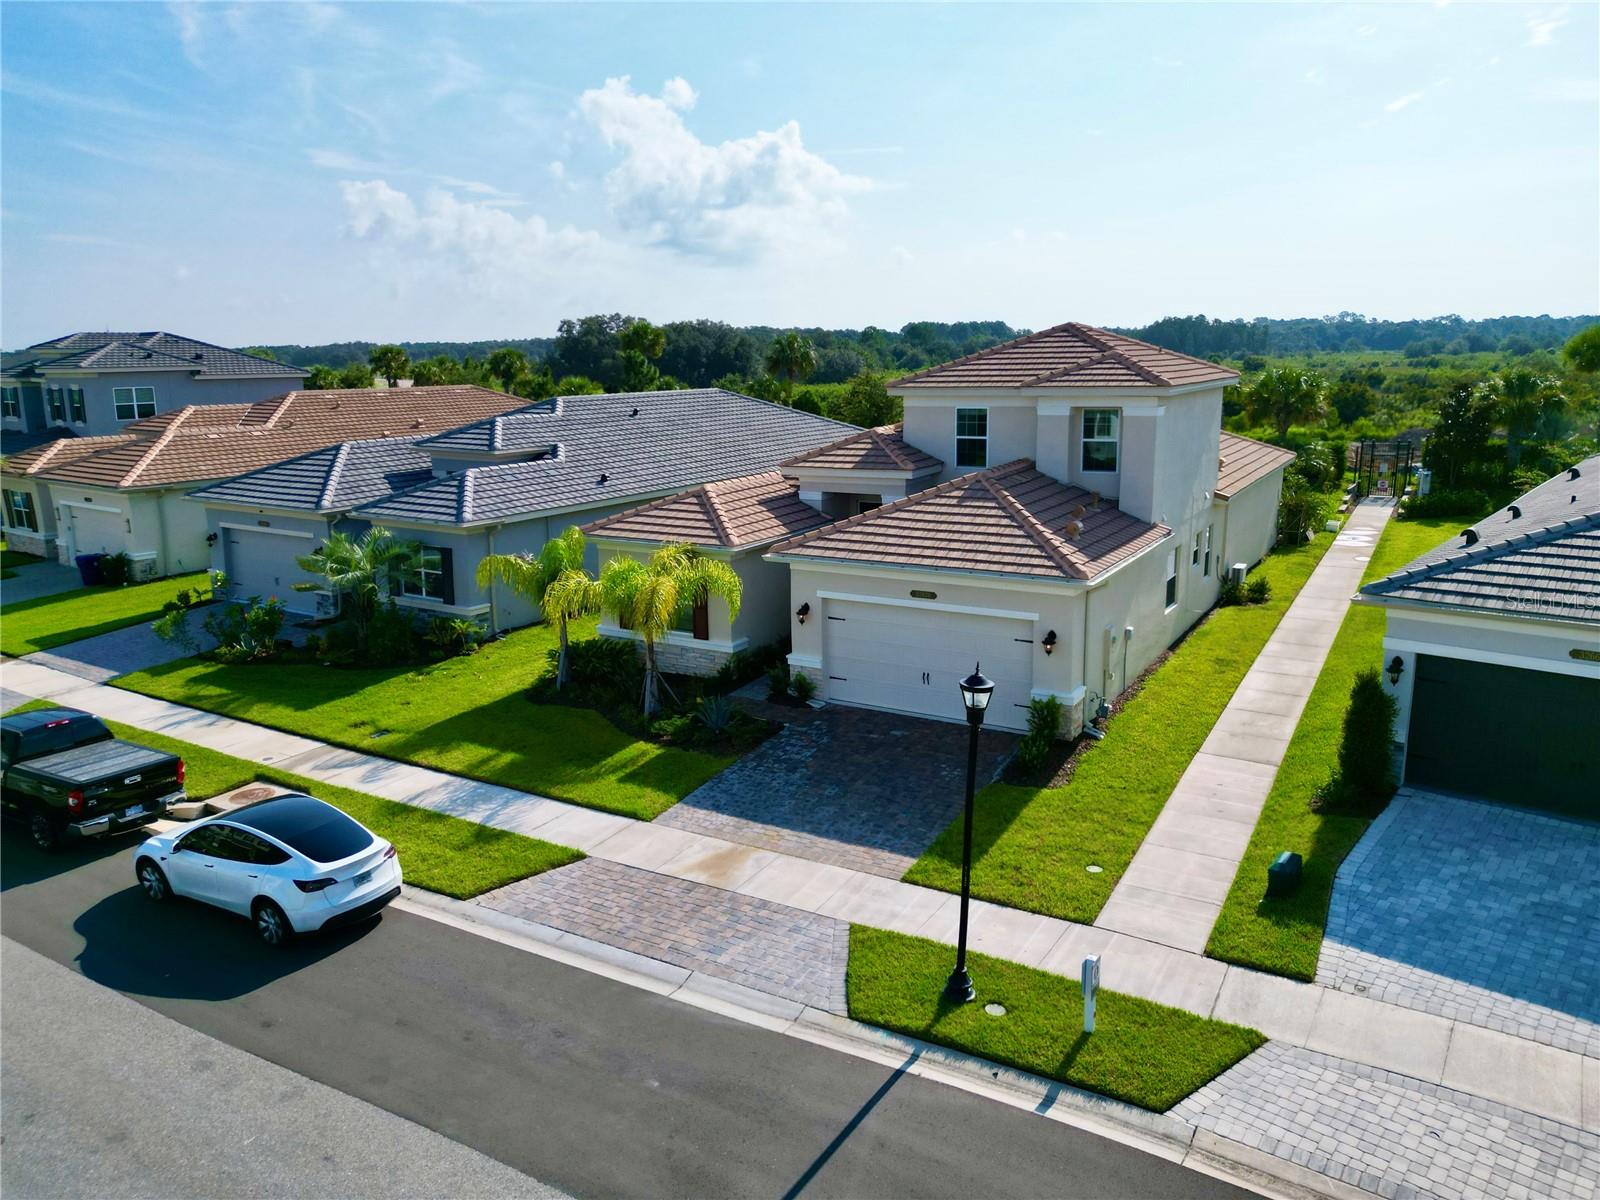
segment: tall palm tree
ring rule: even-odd
[[[538,555],[489,555],[480,561],[476,577],[479,587],[487,588],[497,579],[504,582],[515,592],[539,606],[545,619],[557,621],[559,629],[558,690],[569,682],[568,620],[594,612],[593,607],[585,607],[592,599],[583,589],[572,584],[552,595],[553,585],[565,575],[577,575],[587,580],[584,570],[586,539],[578,526],[570,526],[557,537],[546,542]]]
[[[581,572],[568,572],[559,577],[546,592],[547,602],[584,611],[599,609],[615,613],[623,626],[632,629],[643,642],[646,668],[642,700],[643,715],[651,718],[659,709],[660,672],[656,660],[656,643],[673,629],[682,616],[714,595],[727,601],[731,617],[738,617],[743,585],[735,572],[725,563],[702,556],[686,543],[662,546],[646,562],[622,556],[608,560],[597,579],[590,579]]]
[[[1291,425],[1319,419],[1325,412],[1323,379],[1317,373],[1294,367],[1284,367],[1265,371],[1246,392],[1243,398],[1245,408],[1252,420],[1271,424],[1280,438],[1286,437]]]
[[[1513,470],[1519,465],[1524,443],[1538,435],[1554,436],[1559,433],[1559,427],[1567,402],[1556,381],[1524,367],[1516,367],[1493,376],[1484,385],[1485,395],[1494,402],[1507,431],[1507,459]]]
[[[365,653],[371,620],[390,583],[415,574],[420,550],[415,542],[398,540],[383,527],[373,526],[356,539],[342,532],[333,533],[319,549],[296,560],[300,569],[317,576],[319,580],[295,583],[294,590],[303,592],[327,590],[339,598],[342,615],[348,620],[359,651]]]
[[[816,370],[817,358],[815,349],[811,342],[797,331],[790,331],[774,338],[766,353],[764,365],[769,374],[783,381],[784,397],[786,404],[790,400],[796,382],[807,378]]]

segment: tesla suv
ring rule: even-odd
[[[350,924],[372,917],[400,894],[402,875],[394,847],[333,806],[305,794],[286,794],[255,802],[175,831],[152,836],[140,846],[134,867],[140,887],[154,901],[176,896],[198,900],[250,918],[260,939],[268,945],[284,945],[293,935]]]

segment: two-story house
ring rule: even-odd
[[[824,700],[946,719],[963,719],[957,684],[978,662],[998,686],[987,721],[1002,728],[1025,728],[1031,698],[1049,694],[1061,698],[1074,733],[1215,604],[1222,576],[1232,564],[1257,562],[1275,542],[1278,493],[1291,452],[1220,432],[1222,390],[1238,377],[1229,369],[1091,327],[1068,323],[899,380],[890,389],[904,401],[903,426],[860,432],[782,463],[779,474],[726,482],[588,526],[603,554],[636,553],[653,543],[681,539],[728,558],[746,582],[745,626],[792,639],[791,668],[812,676]],[[676,639],[683,647],[728,652],[747,643],[714,606]],[[786,594],[788,611],[779,622],[762,615],[773,594]],[[787,569],[787,589],[774,589],[767,574],[774,566]]]
[[[93,436],[115,434],[129,424],[188,406],[254,402],[294,390],[308,374],[301,368],[165,332],[79,332],[5,355],[0,365],[0,425],[8,454],[57,436]]]

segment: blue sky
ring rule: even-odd
[[[1177,313],[1293,316],[1352,310],[1383,317],[1593,312],[1600,307],[1600,8],[1590,4],[908,6],[393,4],[5,4],[0,9],[1,343],[10,347],[80,328],[166,328],[225,343],[544,336],[563,315],[622,310],[662,321],[703,315],[740,323],[895,327],[914,319],[996,319],[1034,328],[1066,320],[1127,325]]]

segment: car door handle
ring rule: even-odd
[[[260,877],[256,874],[247,874],[247,878],[252,879],[256,879]]]
[[[214,869],[214,864],[210,863],[205,863],[204,866],[208,869]]]

